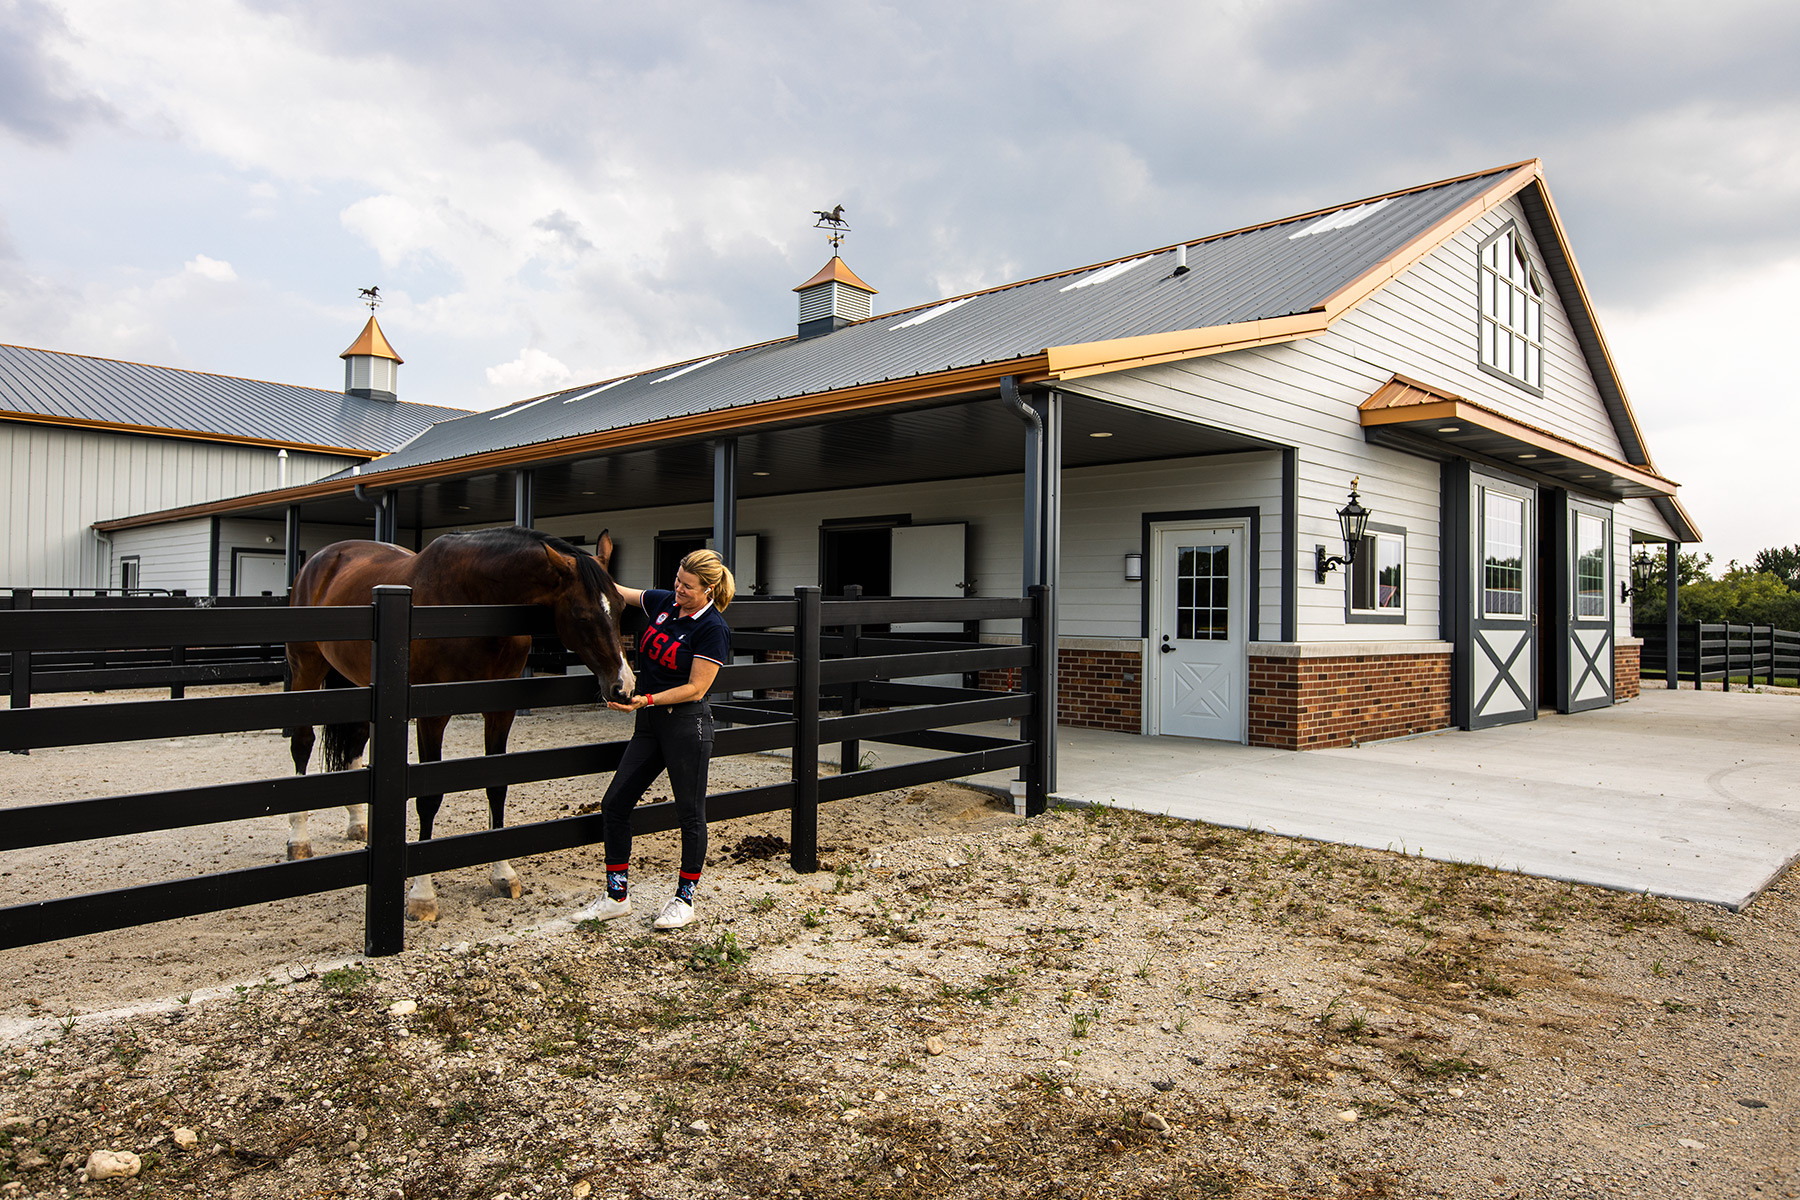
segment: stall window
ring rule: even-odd
[[[1576,589],[1576,616],[1586,618],[1605,617],[1608,594],[1605,537],[1606,524],[1601,518],[1578,512],[1576,516],[1576,549],[1575,569]]]
[[[1525,501],[1521,498],[1483,489],[1483,611],[1485,616],[1523,616],[1525,612],[1525,569],[1524,565]]]
[[[1543,345],[1542,317],[1544,286],[1538,271],[1530,264],[1525,242],[1516,227],[1509,224],[1481,248],[1478,272],[1481,314],[1479,334],[1481,366],[1535,390],[1542,387]]]

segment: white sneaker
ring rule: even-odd
[[[686,926],[694,920],[694,909],[692,905],[677,898],[671,898],[653,923],[653,927],[658,930],[670,930]]]
[[[596,920],[602,921],[625,916],[633,910],[629,897],[622,899],[614,899],[603,893],[597,900],[574,914],[573,921]]]

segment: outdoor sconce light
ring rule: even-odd
[[[1124,555],[1124,579],[1128,582],[1140,582],[1143,578],[1143,555],[1139,552],[1129,552]]]
[[[1348,506],[1338,511],[1344,546],[1344,555],[1328,557],[1324,544],[1316,545],[1316,582],[1323,583],[1328,572],[1338,566],[1353,564],[1371,513],[1359,503],[1357,489],[1360,479],[1353,477]]]
[[[1647,550],[1640,548],[1636,557],[1631,560],[1632,577],[1629,583],[1621,580],[1621,603],[1628,601],[1631,596],[1640,592],[1647,586],[1652,562]]]

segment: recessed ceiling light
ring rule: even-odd
[[[1516,456],[1520,459],[1534,459],[1539,456],[1534,453],[1523,453]]]
[[[592,496],[597,493],[594,491],[584,491],[580,493],[584,496]]]
[[[458,508],[459,511],[470,511],[470,506],[463,505],[459,505]]]
[[[1584,474],[1579,477],[1582,479],[1593,479],[1597,477],[1596,474]]]
[[[1108,438],[1114,435],[1110,432],[1104,431],[1097,431],[1089,434],[1088,436],[1092,438]]]
[[[770,473],[767,471],[753,471],[751,475],[759,477],[767,477]]]
[[[1436,431],[1440,433],[1454,433],[1460,431],[1460,426],[1451,426],[1439,427]]]

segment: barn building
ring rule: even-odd
[[[149,556],[156,539],[213,522],[306,546],[372,518],[381,537],[417,547],[451,528],[516,521],[568,536],[613,532],[620,580],[637,587],[667,581],[681,553],[710,541],[758,593],[857,584],[871,595],[1013,594],[1032,581],[1055,582],[1058,714],[1064,724],[1297,748],[1333,746],[1454,726],[1477,727],[1611,704],[1637,694],[1638,651],[1620,595],[1634,542],[1679,545],[1699,538],[1639,431],[1540,169],[1535,159],[872,317],[872,289],[836,257],[801,287],[795,335],[440,422],[366,468],[265,493],[120,514],[95,526],[120,549]],[[1017,633],[995,625],[978,636],[1003,641]]]
[[[398,358],[373,316],[345,354],[346,382],[342,393],[10,345],[0,345],[0,461],[7,469],[0,491],[0,587],[53,591],[103,589],[186,589],[195,594],[250,594],[285,591],[283,538],[222,516],[137,537],[124,552],[94,522],[107,517],[193,505],[311,482],[347,471],[396,449],[440,419],[462,415],[464,410],[396,401]],[[320,528],[305,531],[305,544],[325,544],[340,534]],[[365,528],[359,523],[340,536],[359,536]]]

